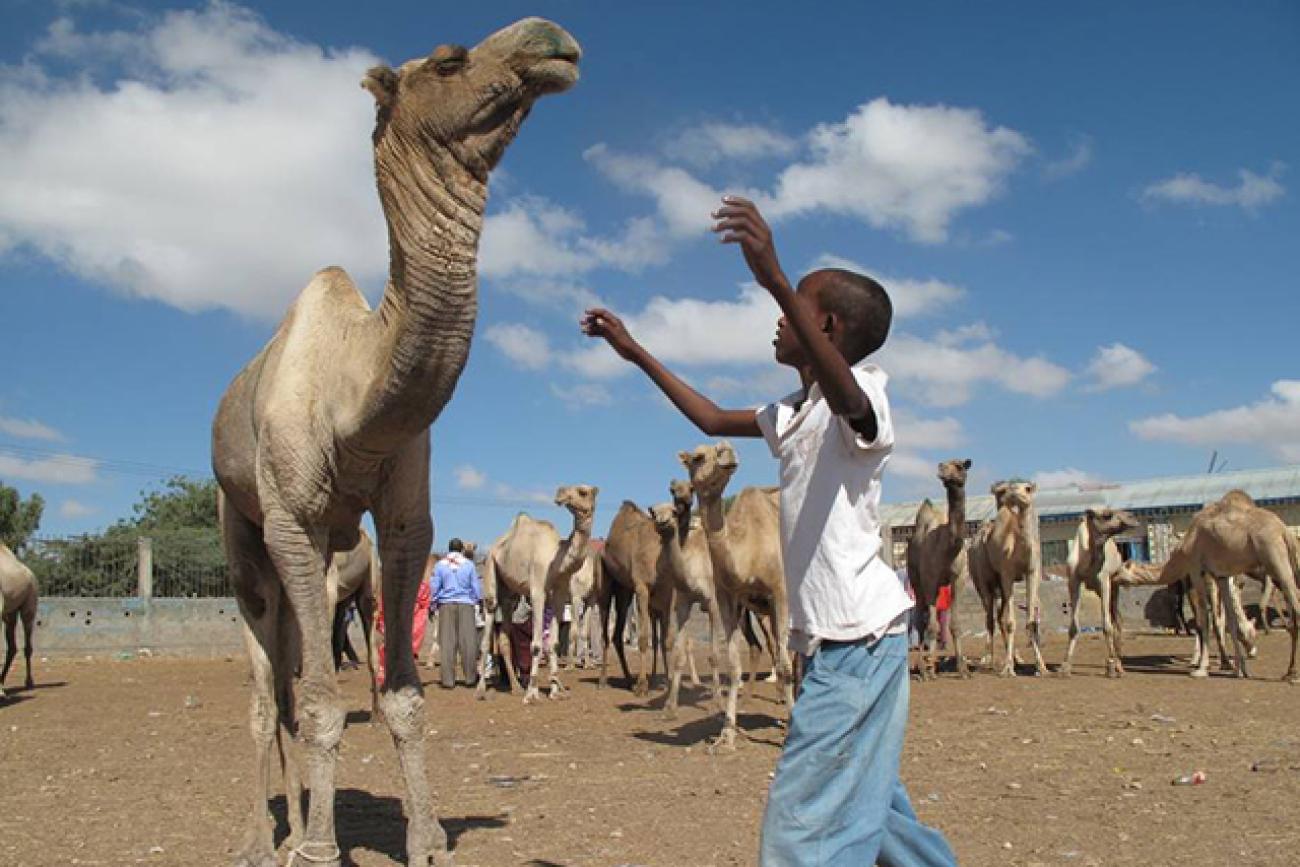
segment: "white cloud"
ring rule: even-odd
[[[67,439],[62,433],[51,427],[33,419],[22,419],[10,417],[0,417],[0,432],[19,438],[63,442]]]
[[[454,471],[457,487],[466,490],[475,490],[483,488],[487,482],[487,475],[470,465],[466,464],[456,467]]]
[[[0,478],[20,479],[25,481],[75,485],[92,483],[97,480],[98,461],[65,454],[58,454],[43,458],[28,459],[7,454],[0,453]]]
[[[871,276],[879,282],[889,294],[895,318],[900,319],[931,313],[951,306],[962,299],[966,294],[964,288],[933,278],[920,280],[894,277],[876,272],[869,268],[852,260],[824,252],[813,263],[810,270],[825,268],[840,268]]]
[[[554,505],[554,496],[543,491],[537,490],[520,489],[503,482],[498,482],[493,485],[493,490],[496,496],[501,499],[519,501],[526,503],[550,505]]]
[[[950,417],[924,419],[915,416],[903,409],[897,409],[894,414],[895,439],[901,446],[914,450],[926,450],[951,449],[963,444],[966,438],[962,425],[957,419]]]
[[[550,392],[570,409],[577,409],[590,406],[607,406],[612,405],[613,401],[612,395],[605,386],[597,383],[578,383],[566,386],[553,383],[550,386]]]
[[[772,345],[779,309],[768,293],[757,286],[747,284],[734,300],[715,301],[692,298],[669,299],[662,296],[654,296],[641,312],[622,316],[630,332],[654,355],[667,364],[700,365],[736,365],[773,363]],[[626,373],[630,366],[612,352],[604,341],[570,352],[564,359],[565,365],[589,378],[608,378]]]
[[[1285,461],[1300,461],[1300,380],[1278,380],[1271,385],[1271,396],[1253,404],[1215,411],[1197,416],[1184,417],[1173,414],[1163,414],[1131,422],[1130,429],[1141,439],[1178,442],[1193,445],[1216,446],[1228,443],[1236,443],[1263,446]]]
[[[880,363],[899,384],[898,390],[932,406],[958,406],[970,400],[974,388],[981,383],[996,384],[1009,391],[1041,398],[1058,393],[1069,382],[1070,374],[1067,370],[1041,356],[1022,357],[997,345],[988,327],[979,322],[954,331],[942,332],[931,340],[900,332],[892,335],[880,353]]]
[[[1231,187],[1213,183],[1205,180],[1195,173],[1180,173],[1170,178],[1150,184],[1141,192],[1141,199],[1145,202],[1165,202],[1179,204],[1235,206],[1247,211],[1252,211],[1279,199],[1285,195],[1285,188],[1278,180],[1284,170],[1283,164],[1277,162],[1266,177],[1245,169],[1238,170],[1239,184]]]
[[[798,142],[776,130],[754,124],[732,124],[717,122],[708,122],[682,131],[663,146],[663,153],[671,160],[685,162],[700,168],[705,168],[722,161],[745,160],[792,155],[798,149]]]
[[[720,203],[722,191],[711,187],[681,168],[665,166],[650,158],[616,153],[602,143],[588,148],[583,155],[599,172],[625,191],[647,195],[656,200],[658,211],[670,234],[678,238],[707,233],[712,223],[710,215]]]
[[[1041,471],[1035,474],[1034,480],[1040,488],[1045,490],[1086,487],[1092,485],[1102,484],[1102,480],[1084,471],[1072,467],[1057,470]]]
[[[1074,140],[1069,153],[1061,159],[1049,162],[1044,167],[1044,175],[1050,180],[1058,180],[1076,174],[1085,168],[1091,163],[1093,155],[1092,142],[1090,138],[1085,137]]]
[[[949,223],[960,211],[983,204],[999,193],[1007,176],[1032,148],[1020,133],[1004,127],[990,127],[978,110],[936,105],[897,105],[882,97],[861,106],[842,122],[817,125],[808,136],[813,159],[787,167],[779,176],[769,206],[772,217],[823,210],[861,218],[874,227],[900,229],[917,241],[932,243],[947,240]]]
[[[897,450],[890,457],[887,469],[887,475],[901,477],[914,482],[929,482],[936,480],[937,463],[926,458],[914,452],[906,450]],[[907,490],[913,490],[913,486],[908,486]]]
[[[1089,391],[1101,391],[1135,385],[1156,370],[1155,366],[1139,352],[1119,342],[1100,347],[1084,372],[1092,381],[1088,387]]]
[[[552,353],[547,336],[541,331],[526,325],[515,323],[502,323],[489,326],[484,333],[485,338],[515,364],[524,369],[538,370],[546,368],[551,363]]]
[[[386,240],[371,169],[372,100],[357,86],[365,69],[378,59],[363,49],[333,50],[295,40],[273,30],[248,9],[215,2],[196,11],[172,11],[130,30],[81,34],[66,19],[54,24],[37,53],[21,66],[0,67],[0,236],[13,246],[29,246],[81,277],[187,310],[223,307],[254,315],[276,318],[317,269],[329,264],[345,265],[362,285],[379,283],[386,271]]]
[[[86,517],[96,513],[97,509],[70,498],[61,503],[59,509],[59,513],[62,518],[69,519],[74,519]]]

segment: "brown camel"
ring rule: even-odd
[[[6,545],[0,542],[0,600],[5,631],[6,651],[3,669],[0,673],[0,699],[5,697],[3,685],[17,652],[16,630],[18,621],[21,617],[24,634],[24,657],[26,669],[25,688],[31,690],[34,686],[32,671],[33,638],[38,607],[38,595],[35,577],[31,570],[20,561]]]
[[[972,580],[984,606],[988,633],[990,665],[994,665],[994,612],[1004,641],[1005,655],[1000,674],[1006,677],[1015,677],[1014,631],[1015,615],[1012,594],[1015,582],[1024,581],[1026,588],[1027,628],[1034,654],[1037,674],[1046,674],[1047,669],[1041,653],[1039,591],[1042,574],[1037,515],[1032,502],[1038,486],[1031,482],[1010,481],[996,483],[991,489],[998,507],[996,516],[982,525],[973,542],[967,559]]]
[[[658,580],[657,565],[660,545],[653,521],[648,514],[630,501],[624,501],[612,522],[602,554],[602,564],[609,586],[607,595],[616,597],[619,586],[624,590],[624,598],[634,597],[636,603],[639,668],[633,691],[638,697],[649,693],[650,677],[647,672],[647,661],[657,666],[659,644],[654,636],[665,634],[673,599],[672,582]],[[614,598],[616,617],[614,633],[614,646],[626,679],[632,680],[626,659],[623,636],[627,605]],[[602,659],[601,683],[604,683],[605,655]]]
[[[1124,564],[1113,536],[1137,529],[1140,522],[1128,511],[1107,509],[1088,509],[1076,530],[1074,546],[1068,557],[1070,613],[1069,641],[1064,661],[1057,672],[1062,676],[1070,677],[1073,657],[1079,634],[1079,604],[1081,587],[1085,587],[1100,597],[1103,632],[1107,647],[1107,677],[1120,677],[1123,673],[1121,654],[1121,637],[1116,625],[1119,621],[1118,596],[1113,583]]]
[[[388,229],[390,272],[380,307],[374,311],[342,268],[326,268],[310,280],[267,347],[238,375],[222,399],[213,427],[213,465],[221,487],[220,512],[230,572],[244,622],[254,681],[251,718],[256,748],[249,827],[234,862],[245,867],[270,867],[276,863],[269,799],[271,746],[293,739],[301,743],[310,802],[304,828],[296,798],[289,798],[291,859],[336,867],[342,860],[334,827],[335,768],[344,721],[331,655],[331,623],[326,576],[332,555],[356,546],[362,513],[373,514],[383,566],[387,677],[380,696],[380,709],[395,742],[405,783],[406,851],[411,865],[450,865],[445,832],[434,814],[424,756],[424,698],[410,643],[414,602],[434,532],[429,510],[429,428],[448,402],[466,362],[477,312],[476,259],[491,173],[539,97],[567,89],[577,81],[578,44],[567,32],[547,21],[527,18],[486,38],[474,49],[445,45],[398,68],[374,67],[361,82],[378,104],[373,140],[375,176]],[[300,713],[295,713],[291,680],[301,657]]]
[[[1285,680],[1300,683],[1300,675],[1297,671],[1297,646],[1300,641],[1300,598],[1297,593],[1297,577],[1300,573],[1300,545],[1277,515],[1260,507],[1243,491],[1231,491],[1218,502],[1205,506],[1193,519],[1182,545],[1189,560],[1188,569],[1200,600],[1196,618],[1202,634],[1206,633],[1210,604],[1208,583],[1216,582],[1221,598],[1234,592],[1233,575],[1259,571],[1271,576],[1287,602],[1290,614],[1288,628],[1291,638],[1291,654]],[[1242,634],[1246,627],[1236,605],[1228,605],[1227,610],[1239,677],[1249,677]],[[1208,677],[1208,653],[1203,653],[1192,676]]]
[[[679,455],[696,494],[710,557],[722,616],[722,643],[727,647],[731,687],[727,690],[724,711],[724,726],[714,747],[726,750],[734,749],[737,729],[736,712],[741,673],[739,642],[742,606],[772,617],[777,638],[777,665],[786,707],[793,707],[793,682],[789,651],[789,613],[780,544],[777,489],[747,487],[738,494],[728,510],[723,509],[723,493],[739,465],[733,446],[724,440],[714,445],[702,445]]]
[[[528,687],[524,697],[525,704],[539,700],[538,670],[543,649],[545,609],[549,606],[556,614],[570,601],[570,582],[574,574],[591,562],[589,545],[598,488],[586,484],[558,488],[554,502],[569,511],[573,518],[573,528],[568,538],[562,540],[551,522],[534,519],[523,513],[517,515],[507,532],[488,551],[483,580],[485,617],[490,623],[494,618],[499,594],[528,597],[532,612],[531,662]],[[562,696],[564,689],[559,677],[556,644],[558,629],[552,628],[546,647],[549,670],[549,697],[555,699]],[[484,629],[480,656],[480,675],[476,693],[481,699],[486,693],[488,660],[490,656],[492,630]],[[519,688],[514,666],[508,655],[506,668],[512,691]]]
[[[937,602],[940,589],[945,586],[951,587],[947,639],[961,677],[969,677],[969,671],[960,644],[960,628],[957,622],[957,592],[967,571],[965,524],[965,487],[971,460],[954,459],[938,464],[938,477],[946,491],[948,506],[946,519],[940,523],[928,498],[918,511],[913,537],[909,541],[907,551],[908,576],[914,591],[924,647],[920,672],[922,679],[935,679],[935,646],[938,630]]]

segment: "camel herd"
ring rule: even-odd
[[[1122,676],[1122,632],[1117,594],[1125,586],[1180,586],[1191,595],[1197,623],[1192,676],[1208,677],[1209,655],[1206,638],[1213,630],[1223,667],[1247,677],[1247,658],[1254,655],[1255,629],[1244,613],[1235,577],[1247,574],[1267,584],[1261,606],[1266,627],[1269,586],[1276,584],[1290,609],[1291,655],[1285,680],[1300,683],[1297,662],[1300,557],[1297,540],[1277,515],[1256,505],[1246,493],[1232,490],[1219,501],[1207,504],[1195,517],[1166,562],[1161,567],[1122,559],[1113,537],[1141,526],[1137,518],[1124,509],[1088,509],[1080,522],[1068,561],[1070,622],[1068,647],[1058,674],[1069,676],[1078,638],[1080,590],[1085,587],[1099,595],[1109,677]],[[992,487],[997,511],[968,541],[965,537],[965,488],[969,459],[941,462],[937,476],[947,492],[948,516],[941,522],[929,500],[921,504],[907,552],[908,573],[916,595],[923,638],[921,677],[934,678],[935,608],[940,587],[949,586],[955,594],[968,574],[984,606],[989,644],[988,661],[993,666],[995,621],[1005,650],[1000,674],[1015,675],[1015,607],[1010,600],[1014,583],[1024,582],[1029,636],[1038,675],[1048,672],[1041,653],[1039,630],[1039,585],[1042,573],[1037,517],[1034,508],[1035,483],[1018,481],[999,482]],[[956,624],[950,619],[951,643],[958,673],[969,677]],[[1234,644],[1234,657],[1230,662],[1224,643],[1225,619]]]

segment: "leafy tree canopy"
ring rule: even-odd
[[[15,551],[21,551],[38,528],[43,514],[44,500],[39,494],[34,493],[24,501],[18,491],[0,481],[0,541]]]

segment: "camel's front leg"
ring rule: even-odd
[[[1012,593],[1013,585],[1005,580],[1002,585],[1002,593],[999,603],[999,624],[1003,637],[1005,655],[1000,675],[1004,677],[1016,677],[1014,648],[1015,628],[1015,613]]]
[[[410,449],[393,471],[392,478],[413,482],[407,487],[396,483],[383,492],[373,512],[384,571],[382,591],[386,625],[384,638],[387,670],[380,698],[381,709],[396,748],[405,786],[406,838],[408,864],[414,867],[451,867],[446,834],[435,813],[425,761],[425,701],[412,646],[412,628],[419,589],[433,537],[433,525],[428,511],[427,444],[423,463],[415,459],[422,453]]]
[[[740,644],[745,642],[739,626],[739,617],[746,615],[745,609],[731,599],[720,599],[723,633],[727,651],[730,684],[727,690],[723,707],[723,727],[718,737],[711,746],[711,751],[720,752],[734,751],[737,731],[737,706],[738,692],[743,676],[743,668]]]
[[[1035,673],[1039,676],[1047,674],[1048,670],[1041,649],[1041,615],[1040,586],[1041,576],[1036,569],[1031,569],[1025,580],[1026,588],[1026,624],[1030,642],[1035,658]]]
[[[961,577],[959,576],[952,581],[950,596],[947,623],[947,637],[952,647],[959,676],[963,678],[969,678],[971,674],[962,650],[961,639],[961,632],[958,613],[958,587],[961,583]]]
[[[560,628],[560,617],[567,602],[561,595],[553,594],[550,603],[553,616],[552,627],[547,637],[547,650],[549,681],[548,697],[552,699],[559,699],[565,697],[565,689],[558,674],[559,664],[557,651]]]
[[[790,663],[789,640],[789,609],[786,596],[783,591],[774,595],[772,613],[772,617],[775,622],[776,644],[775,664],[780,674],[783,699],[788,714],[793,708],[794,704],[793,686],[794,682],[792,667]]]
[[[1120,657],[1119,644],[1116,635],[1112,595],[1113,589],[1108,578],[1100,575],[1099,591],[1103,633],[1107,648],[1107,677],[1120,677],[1123,673],[1122,661]]]
[[[922,638],[922,655],[920,675],[923,680],[933,680],[937,678],[937,665],[936,661],[938,632],[938,613],[937,604],[927,604],[921,610],[922,615],[925,619]]]
[[[543,649],[543,639],[545,619],[545,604],[546,600],[544,588],[533,588],[530,593],[530,603],[532,610],[532,626],[530,647],[531,657],[528,683],[524,698],[524,703],[529,704],[540,699],[540,691],[537,677],[540,665],[541,653]]]
[[[1247,657],[1244,647],[1246,620],[1241,609],[1240,601],[1235,584],[1235,579],[1231,576],[1214,578],[1218,584],[1221,600],[1225,600],[1227,623],[1232,639],[1236,668],[1236,673],[1239,678],[1249,678],[1246,661]]]
[[[638,676],[633,689],[634,695],[645,697],[649,691],[649,682],[647,674],[647,655],[651,652],[652,620],[650,608],[651,601],[649,588],[643,584],[638,584],[636,589],[637,625],[637,639],[639,662]]]
[[[301,663],[299,736],[305,767],[305,783],[311,792],[304,838],[293,851],[299,859],[336,867],[342,863],[334,826],[335,775],[338,745],[345,722],[332,662],[332,618],[326,581],[328,531],[308,526],[277,504],[266,511],[264,533],[267,550],[280,576],[284,592],[296,618],[301,639]]]
[[[1227,596],[1235,624],[1233,630],[1234,640],[1239,640],[1242,645],[1248,658],[1254,659],[1258,654],[1256,626],[1246,614],[1242,601],[1241,588],[1241,581],[1235,577],[1228,581],[1228,592]]]
[[[668,669],[669,680],[664,710],[665,719],[674,719],[677,714],[680,684],[684,659],[687,652],[687,642],[685,632],[693,604],[692,600],[684,594],[678,594],[672,610],[672,617],[669,621],[667,635],[667,645],[670,652],[670,660]]]
[[[1193,591],[1197,600],[1193,605],[1198,625],[1200,650],[1196,666],[1189,674],[1195,678],[1208,678],[1209,657],[1210,657],[1208,641],[1212,628],[1221,641],[1221,634],[1214,622],[1216,615],[1212,608],[1217,604],[1216,594],[1213,595],[1205,575],[1196,570],[1192,575]]]
[[[1072,673],[1072,659],[1075,652],[1080,630],[1079,615],[1081,591],[1081,582],[1072,573],[1069,578],[1068,592],[1070,611],[1070,619],[1067,648],[1064,660],[1058,670],[1058,675],[1062,677],[1069,677]]]
[[[724,651],[723,646],[723,628],[718,599],[716,595],[704,603],[710,625],[709,652],[707,661],[709,665],[712,685],[712,700],[721,702],[723,688],[720,681],[719,668],[721,664]]]
[[[1263,582],[1259,604],[1259,629],[1266,635],[1271,634],[1271,625],[1269,611],[1271,600],[1275,590],[1275,584],[1271,574],[1264,574]]]

